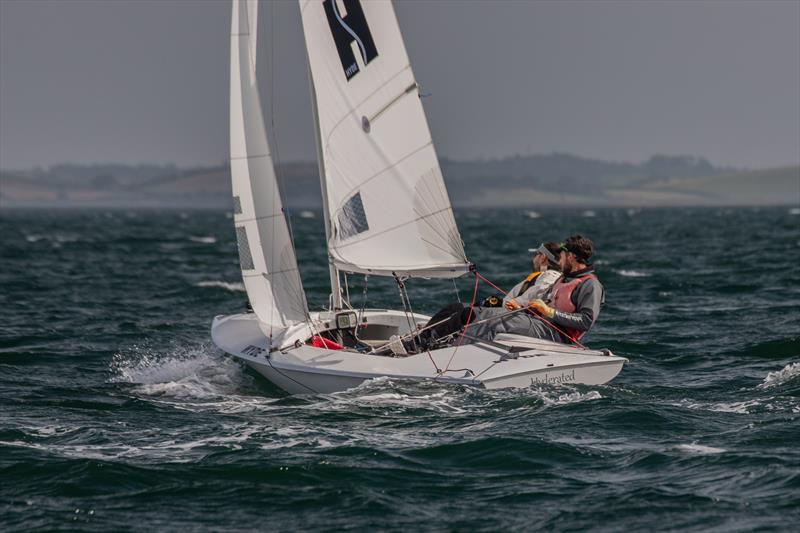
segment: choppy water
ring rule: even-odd
[[[422,530],[798,530],[800,509],[800,216],[785,209],[595,211],[592,216],[549,211],[461,211],[457,215],[470,257],[484,274],[507,288],[527,271],[529,247],[579,231],[596,239],[598,271],[607,289],[607,304],[588,343],[631,358],[621,375],[608,386],[567,386],[491,392],[436,384],[378,380],[351,391],[330,395],[289,397],[214,348],[208,337],[211,316],[241,310],[244,300],[230,215],[213,211],[4,211],[0,221],[0,529],[161,530],[417,529]],[[303,278],[312,306],[325,301],[327,278],[321,220],[306,213],[293,219]],[[412,285],[413,308],[427,312],[455,298],[452,283],[420,282]],[[396,288],[371,278],[368,305],[396,304]],[[470,297],[469,279],[460,284],[461,299]],[[360,282],[354,280],[353,300],[360,303]]]

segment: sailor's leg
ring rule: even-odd
[[[473,309],[473,314],[466,332],[469,336],[483,339],[492,340],[498,332],[502,332],[506,331],[503,316],[508,314],[508,311],[503,308],[493,308],[477,307]]]
[[[504,332],[548,340],[556,342],[563,342],[562,338],[555,330],[538,318],[530,313],[526,312],[521,312],[509,316],[504,322]]]
[[[428,322],[425,327],[425,331],[420,336],[420,341],[424,345],[433,340],[443,337],[460,330],[463,325],[462,315],[465,310],[464,305],[460,303],[455,303],[447,306],[438,311]]]

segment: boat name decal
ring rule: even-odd
[[[571,372],[562,372],[558,375],[552,375],[546,372],[543,377],[535,376],[531,378],[531,385],[548,384],[561,384],[569,382],[573,382],[576,380],[574,368]]]
[[[364,67],[378,55],[377,50],[362,7],[360,0],[323,0],[323,6],[345,75],[348,81],[360,71],[353,49],[352,44],[356,42]],[[345,14],[341,15],[339,1],[344,6]]]
[[[243,349],[242,348],[242,353],[253,357],[257,357],[267,352],[267,350],[263,348],[253,345],[249,345]]]

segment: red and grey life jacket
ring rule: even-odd
[[[580,284],[589,279],[598,279],[594,273],[589,273],[579,277],[566,280],[562,277],[554,286],[553,291],[553,295],[551,304],[554,309],[567,313],[575,313],[577,309],[572,300],[572,295],[574,291]],[[573,328],[565,328],[565,332],[574,340],[579,340],[585,335],[586,331],[580,330]]]

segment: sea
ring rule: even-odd
[[[604,386],[544,385],[514,391],[379,378],[342,393],[289,396],[215,347],[209,338],[212,317],[245,310],[232,215],[224,210],[0,210],[0,531],[799,531],[800,522],[800,209],[778,208],[456,210],[468,257],[498,286],[508,288],[530,272],[530,248],[580,232],[596,242],[595,266],[606,289],[606,304],[586,343],[630,359],[617,378]],[[323,222],[319,210],[292,210],[292,230],[310,308],[322,309],[329,291]],[[430,313],[451,302],[472,299],[473,277],[455,281],[408,280],[412,309]],[[394,281],[377,278],[349,277],[348,285],[354,306],[400,306]],[[480,285],[478,298],[494,294],[490,286]]]

